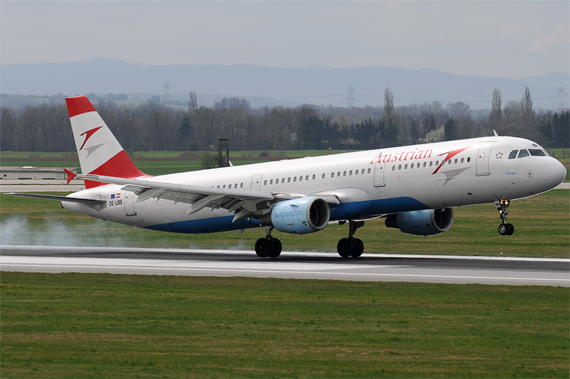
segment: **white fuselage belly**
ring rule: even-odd
[[[153,177],[153,181],[209,187],[255,190],[269,192],[299,194],[335,194],[342,204],[331,207],[331,220],[363,219],[392,213],[486,203],[503,198],[514,199],[542,193],[554,187],[543,174],[543,168],[553,157],[528,157],[520,159],[506,159],[512,149],[525,148],[531,141],[509,137],[495,137],[392,148],[265,163],[182,173]],[[120,185],[105,185],[74,193],[78,197],[106,199],[106,203],[99,207],[90,207],[82,204],[63,202],[65,208],[94,217],[129,225],[174,232],[202,233],[241,229],[259,226],[245,219],[232,224],[234,213],[223,209],[207,209],[188,215],[189,203],[150,199],[136,203],[134,193],[122,190]],[[451,155],[451,159],[440,167],[438,166]]]

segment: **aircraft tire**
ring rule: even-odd
[[[357,258],[361,256],[364,250],[364,245],[361,239],[355,238],[353,239],[352,239],[350,247],[351,247],[350,256],[354,257],[352,258]]]
[[[341,239],[340,239],[337,245],[337,251],[339,255],[343,258],[348,258],[351,254],[351,243],[349,239],[347,238],[343,238]]]
[[[266,238],[259,238],[256,242],[255,247],[255,251],[258,256],[263,258],[269,256],[272,250],[272,245],[271,241]]]
[[[509,236],[513,234],[514,232],[514,225],[512,224],[506,224],[506,235],[510,235]]]
[[[500,235],[507,235],[507,224],[500,224],[498,228],[498,231]]]
[[[272,238],[271,242],[270,240],[272,247],[270,254],[269,252],[269,257],[271,258],[275,258],[279,257],[279,256],[282,251],[282,244],[280,240],[276,238]]]

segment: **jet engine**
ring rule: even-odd
[[[443,209],[427,210],[404,212],[391,215],[387,217],[385,223],[387,227],[400,229],[404,233],[415,235],[423,235],[423,236],[440,234],[449,230],[453,223],[454,217],[454,213],[452,208],[447,208]]]
[[[260,219],[263,224],[269,224],[274,226],[278,231],[295,234],[304,234],[311,233],[322,230],[327,225],[330,218],[330,209],[325,200],[315,197],[306,197],[302,198],[280,202],[275,205],[271,213]]]

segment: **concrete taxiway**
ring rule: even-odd
[[[283,252],[278,259],[258,258],[253,251],[203,250],[195,249],[161,249],[98,247],[4,246],[0,246],[0,270],[7,271],[61,273],[68,272],[159,275],[218,276],[238,276],[268,278],[320,279],[359,281],[447,283],[460,284],[474,283],[485,284],[560,286],[570,287],[570,259],[554,259],[491,257],[433,256],[365,254],[357,259],[343,259],[334,253],[298,252]]]

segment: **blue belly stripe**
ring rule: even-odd
[[[398,197],[400,198],[383,199],[368,201],[364,201],[345,203],[331,207],[330,221],[368,218],[375,214],[380,214],[404,212],[416,210],[430,209],[426,205],[410,197]],[[161,224],[145,227],[149,229],[160,231],[179,233],[202,234],[256,228],[258,226],[244,219],[232,224],[233,214],[228,216],[208,218],[197,220],[188,220]]]

